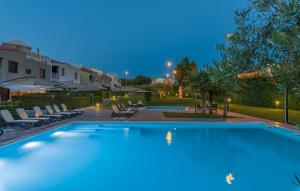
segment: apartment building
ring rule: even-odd
[[[32,48],[24,43],[20,41],[10,41],[12,42],[3,43],[0,47],[0,81],[6,81],[21,78],[33,76],[39,79],[44,80],[50,80],[50,72],[51,68],[49,64],[50,60],[48,57],[41,56],[36,53],[31,52]]]
[[[107,74],[100,70],[92,68],[85,68],[80,65],[59,61],[40,54],[40,50],[38,49],[33,50],[33,48],[22,41],[17,40],[3,43],[0,47],[0,94],[2,94],[2,99],[8,97],[7,95],[3,95],[3,92],[43,92],[47,91],[47,88],[51,88],[51,84],[59,84],[63,87],[70,87],[74,88],[78,87],[89,86],[95,89],[99,89],[112,86],[114,82],[117,82],[118,77],[113,75]]]

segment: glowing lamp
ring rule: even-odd
[[[280,102],[279,101],[275,101],[275,104],[278,110]]]

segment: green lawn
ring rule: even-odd
[[[259,107],[249,106],[233,104],[230,104],[230,111],[237,113],[243,114],[256,117],[267,119],[279,122],[283,122],[283,118],[284,114],[282,109],[271,108]],[[293,110],[289,110],[289,119],[290,123],[295,124],[300,124],[300,111]],[[219,108],[223,109],[223,105],[219,105]]]
[[[134,103],[137,103],[139,99],[140,100],[141,100],[148,105],[155,106],[178,106],[176,105],[182,106],[180,105],[187,106],[193,106],[195,102],[194,101],[192,98],[185,98],[180,100],[175,97],[168,96],[164,97],[161,100],[159,97],[153,96],[151,102],[147,103],[144,99],[144,96],[140,95],[133,95],[135,96],[130,96],[127,98],[122,97],[117,99],[118,100],[111,101],[111,103],[110,104],[105,106],[105,108],[111,108],[112,103],[113,104],[122,103],[127,106],[128,100],[130,100]]]
[[[219,115],[212,115],[201,113],[193,113],[177,112],[164,112],[164,116],[168,118],[223,118],[223,116]]]

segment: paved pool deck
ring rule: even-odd
[[[287,124],[285,124],[265,119],[245,115],[229,112],[228,116],[232,117],[225,120],[221,118],[215,119],[210,119],[196,118],[192,119],[184,118],[166,118],[163,113],[165,111],[157,111],[141,110],[131,117],[129,118],[112,118],[111,115],[112,111],[108,109],[103,110],[103,109],[93,107],[89,107],[84,109],[85,113],[83,115],[61,121],[40,127],[37,127],[25,130],[20,128],[6,129],[4,133],[0,138],[0,146],[23,139],[30,136],[53,129],[65,124],[77,121],[88,121],[92,122],[101,121],[147,121],[151,122],[156,121],[188,121],[211,122],[218,122],[222,121],[233,122],[260,122],[267,123],[271,125],[289,129],[296,131],[300,131],[297,127]],[[222,115],[223,111],[219,110],[217,114]],[[188,110],[184,112],[195,112],[192,110]]]

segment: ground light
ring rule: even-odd
[[[279,107],[280,102],[279,101],[275,101],[276,108],[278,109]]]

